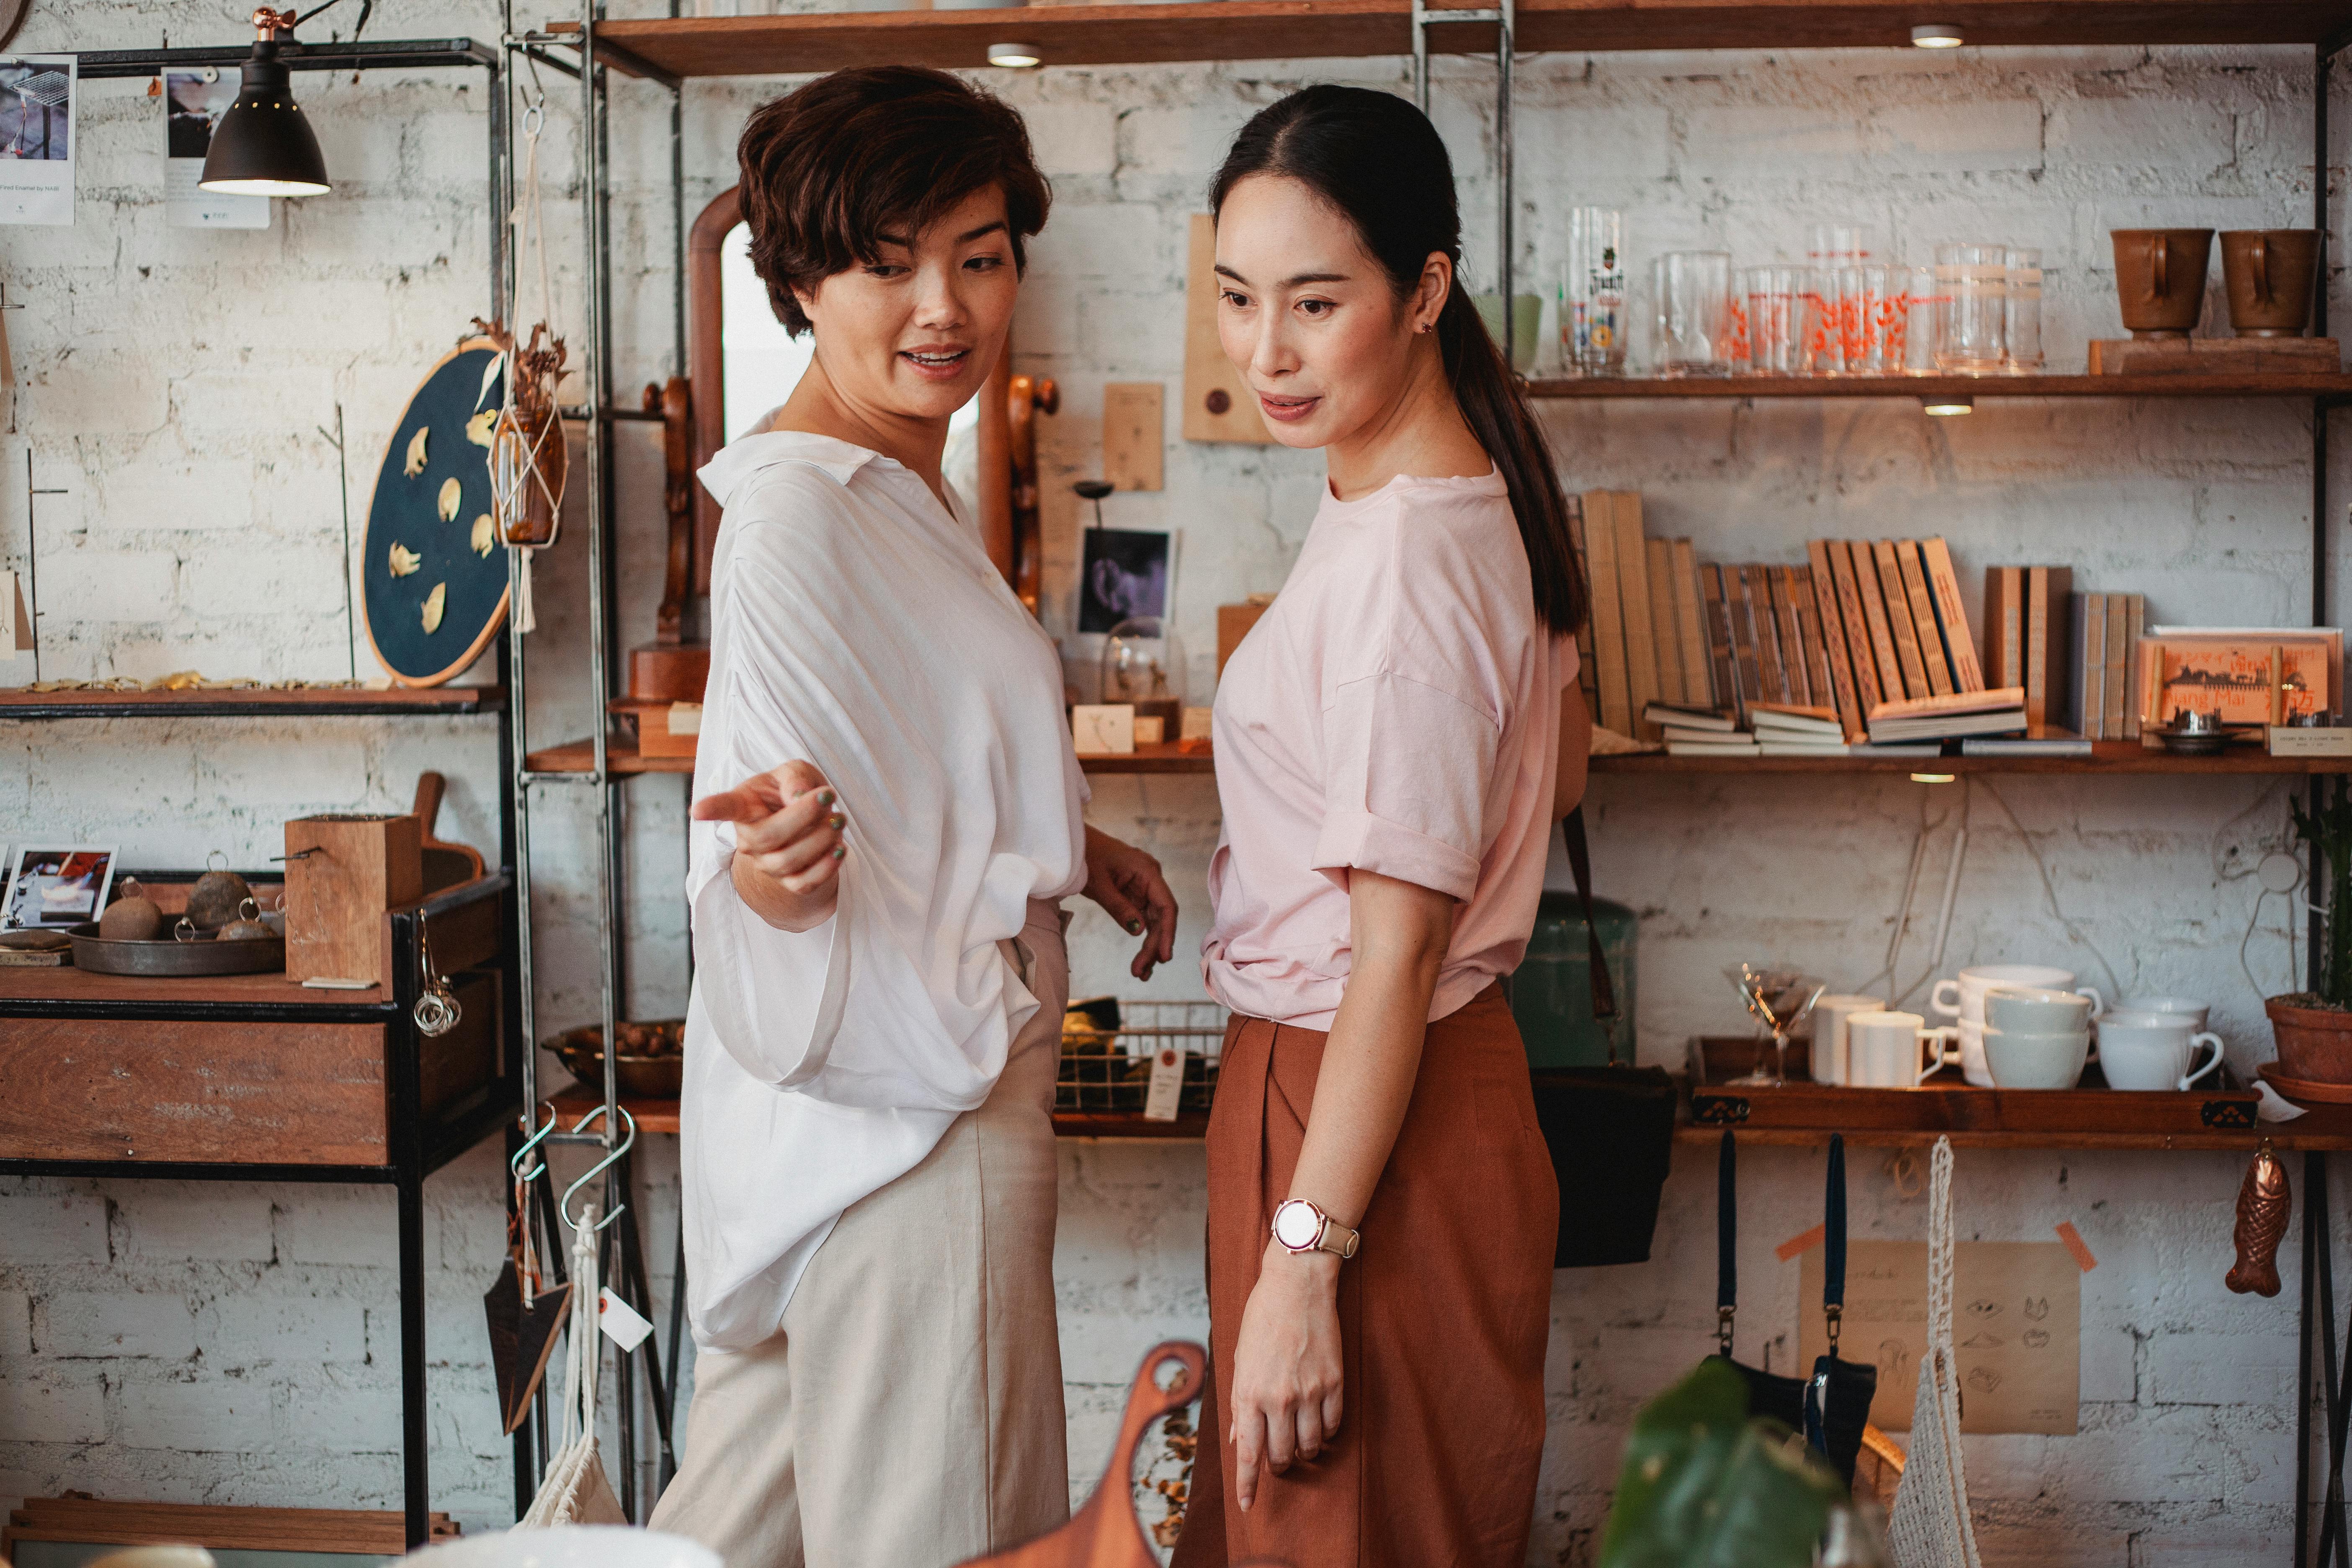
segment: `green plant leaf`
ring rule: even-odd
[[[1642,1410],[1630,1436],[1599,1560],[1599,1568],[1809,1568],[1831,1509],[1845,1493],[1835,1474],[1780,1423],[1748,1416],[1746,1382],[1727,1363],[1711,1357]]]

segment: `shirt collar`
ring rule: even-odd
[[[845,487],[868,462],[889,462],[871,450],[840,439],[796,431],[772,431],[742,437],[722,447],[698,473],[702,483],[722,508],[730,504],[732,496],[754,474],[785,461],[804,461],[816,465]]]

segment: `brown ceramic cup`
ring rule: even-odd
[[[2136,339],[2184,339],[2195,328],[2201,314],[2213,232],[2210,229],[2125,229],[2111,231],[2123,322]]]
[[[2313,229],[2225,231],[2220,237],[2231,327],[2239,336],[2261,338],[2300,337],[2310,316],[2318,248],[2318,232]]]

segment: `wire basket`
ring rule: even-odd
[[[1073,1013],[1064,1024],[1055,1099],[1056,1110],[1140,1113],[1145,1110],[1154,1060],[1164,1047],[1185,1052],[1184,1078],[1179,1102],[1180,1112],[1207,1111],[1213,1097],[1227,1015],[1216,1002],[1121,1000],[1118,1029],[1087,1028],[1082,1016]]]

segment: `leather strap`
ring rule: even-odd
[[[1615,1019],[1617,1008],[1603,947],[1599,939],[1591,890],[1589,844],[1580,803],[1562,821],[1564,842],[1588,933],[1591,963],[1592,1010],[1595,1020]],[[1614,1031],[1603,1031],[1609,1039],[1610,1065],[1616,1065]]]
[[[1721,1353],[1729,1358],[1737,1297],[1736,1144],[1732,1131],[1727,1129],[1721,1136],[1718,1159],[1718,1287],[1717,1290],[1718,1336]]]
[[[1845,1164],[1843,1134],[1833,1133],[1830,1141],[1827,1160],[1824,1230],[1824,1303],[1829,1354],[1833,1361],[1838,1355],[1846,1272],[1847,1227]]]

